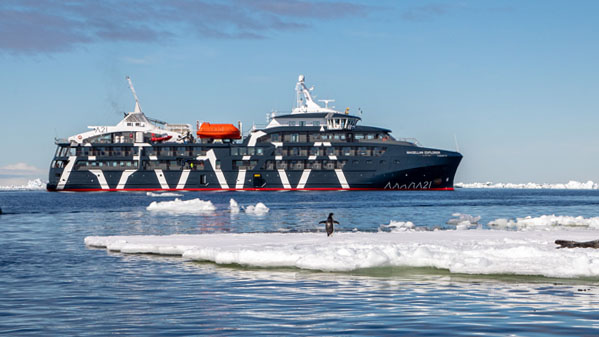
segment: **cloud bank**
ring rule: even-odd
[[[88,0],[75,1],[49,0],[3,0],[0,4],[0,52],[15,54],[57,53],[71,50],[88,44],[107,42],[154,42],[167,40],[182,36],[193,36],[201,38],[254,39],[266,38],[276,32],[305,29],[311,26],[313,20],[333,20],[366,15],[373,7],[344,1],[302,0],[226,0],[218,1],[198,0],[133,0],[129,1],[107,0],[102,1]]]

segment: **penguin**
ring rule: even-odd
[[[334,224],[339,224],[339,222],[333,219],[333,213],[329,213],[327,220],[321,221],[320,220],[319,224],[326,224],[325,226],[327,234],[327,236],[331,236],[333,234],[334,230]]]

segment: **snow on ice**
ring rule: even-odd
[[[556,249],[555,239],[584,241],[599,237],[599,231],[586,229],[566,229],[559,231],[478,230],[451,230],[384,232],[371,233],[361,232],[342,232],[328,238],[324,233],[266,233],[151,236],[92,236],[85,238],[85,245],[92,247],[99,247],[124,253],[146,253],[182,256],[186,260],[209,261],[219,264],[237,264],[258,267],[294,267],[304,269],[327,271],[350,271],[363,268],[394,266],[427,267],[446,269],[453,273],[539,275],[550,277],[599,277],[599,250],[579,248],[573,249]]]

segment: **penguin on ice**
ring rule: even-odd
[[[327,234],[327,236],[331,236],[333,234],[334,230],[334,224],[339,224],[339,222],[333,219],[333,213],[329,213],[327,220],[321,221],[320,220],[319,224],[326,224],[325,226]]]

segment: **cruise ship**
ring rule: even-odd
[[[349,109],[338,111],[329,106],[330,100],[314,101],[312,89],[306,86],[304,76],[300,75],[296,86],[297,100],[295,108],[289,113],[270,113],[265,128],[253,127],[244,135],[241,124],[217,124],[197,121],[195,131],[190,124],[171,124],[147,117],[142,110],[131,80],[127,77],[135,102],[134,112],[127,113],[116,126],[89,126],[89,131],[76,134],[66,139],[56,139],[57,148],[49,172],[48,191],[158,191],[188,190],[195,191],[229,190],[453,190],[454,175],[463,156],[457,152],[423,147],[416,140],[394,138],[389,129],[362,125],[360,116],[349,114]]]

